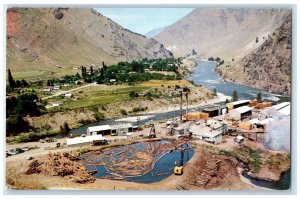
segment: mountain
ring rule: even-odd
[[[233,66],[229,66],[221,65],[217,69],[222,78],[244,84],[248,85],[278,94],[289,95],[291,94],[291,63],[292,29],[291,14],[285,18],[284,22],[272,35],[267,38],[261,46],[246,56]]]
[[[159,27],[161,28],[157,28],[152,30],[145,34],[145,36],[147,36],[149,38],[153,37],[162,32],[162,30],[163,32],[166,27]]]
[[[291,12],[289,9],[268,9],[246,8],[197,8],[192,12],[168,27],[162,32],[155,36],[154,38],[165,45],[168,50],[172,51],[175,56],[184,56],[191,53],[194,48],[199,56],[207,58],[212,56],[224,59],[228,58],[241,58],[263,43],[263,38],[265,38],[282,24],[284,17]],[[258,37],[258,41],[256,44],[256,37]]]
[[[84,8],[9,8],[7,11],[7,50],[6,52],[7,68],[12,69],[14,77],[29,78],[39,76],[68,74],[80,65],[90,66],[91,64],[100,65],[103,61],[107,64],[116,63],[120,61],[127,61],[136,60],[147,57],[150,58],[162,58],[171,57],[172,55],[163,45],[155,40],[133,32],[123,28],[111,20],[92,9]]]

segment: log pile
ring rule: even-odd
[[[32,161],[29,165],[28,168],[25,172],[26,175],[38,174],[41,173],[42,169],[41,171],[40,165],[44,164],[43,163],[39,163],[38,160],[36,160]]]
[[[46,161],[43,167],[39,167],[44,162],[40,163],[36,160],[31,163],[25,173],[26,175],[30,175],[36,173],[41,173],[47,176],[57,176],[64,177],[66,176],[70,178],[72,182],[79,183],[91,183],[95,181],[95,178],[91,176],[84,166],[83,166],[77,161],[79,158],[79,154],[77,153],[49,153]]]
[[[90,183],[95,181],[95,178],[90,175],[84,166],[82,166],[79,162],[75,161],[79,159],[78,154],[66,153],[49,153],[48,158],[46,164],[46,168],[43,173],[46,175],[54,176],[58,176],[62,177],[69,176],[73,182],[80,183]]]

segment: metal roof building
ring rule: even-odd
[[[66,142],[68,146],[76,146],[85,144],[89,144],[93,142],[93,141],[102,140],[106,140],[104,139],[106,138],[101,135],[93,135],[89,136],[83,137],[78,137],[66,139]]]
[[[254,109],[248,106],[243,106],[238,108],[237,108],[230,111],[229,112],[230,117],[236,119],[242,119],[247,116],[252,115],[252,109]]]

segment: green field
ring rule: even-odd
[[[148,87],[137,87],[131,86],[133,87],[120,88],[111,90],[95,91],[81,96],[77,96],[81,99],[75,100],[69,99],[71,100],[66,100],[64,104],[60,107],[71,109],[90,107],[101,105],[105,105],[118,102],[124,102],[130,100],[129,94],[132,90],[138,93],[146,90],[150,88]]]

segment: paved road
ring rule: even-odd
[[[98,83],[96,82],[88,84],[87,84],[76,88],[65,91],[59,91],[52,95],[51,96],[43,97],[42,100],[49,99],[53,97],[55,97],[69,93],[74,91],[77,90],[87,87],[96,85]]]

